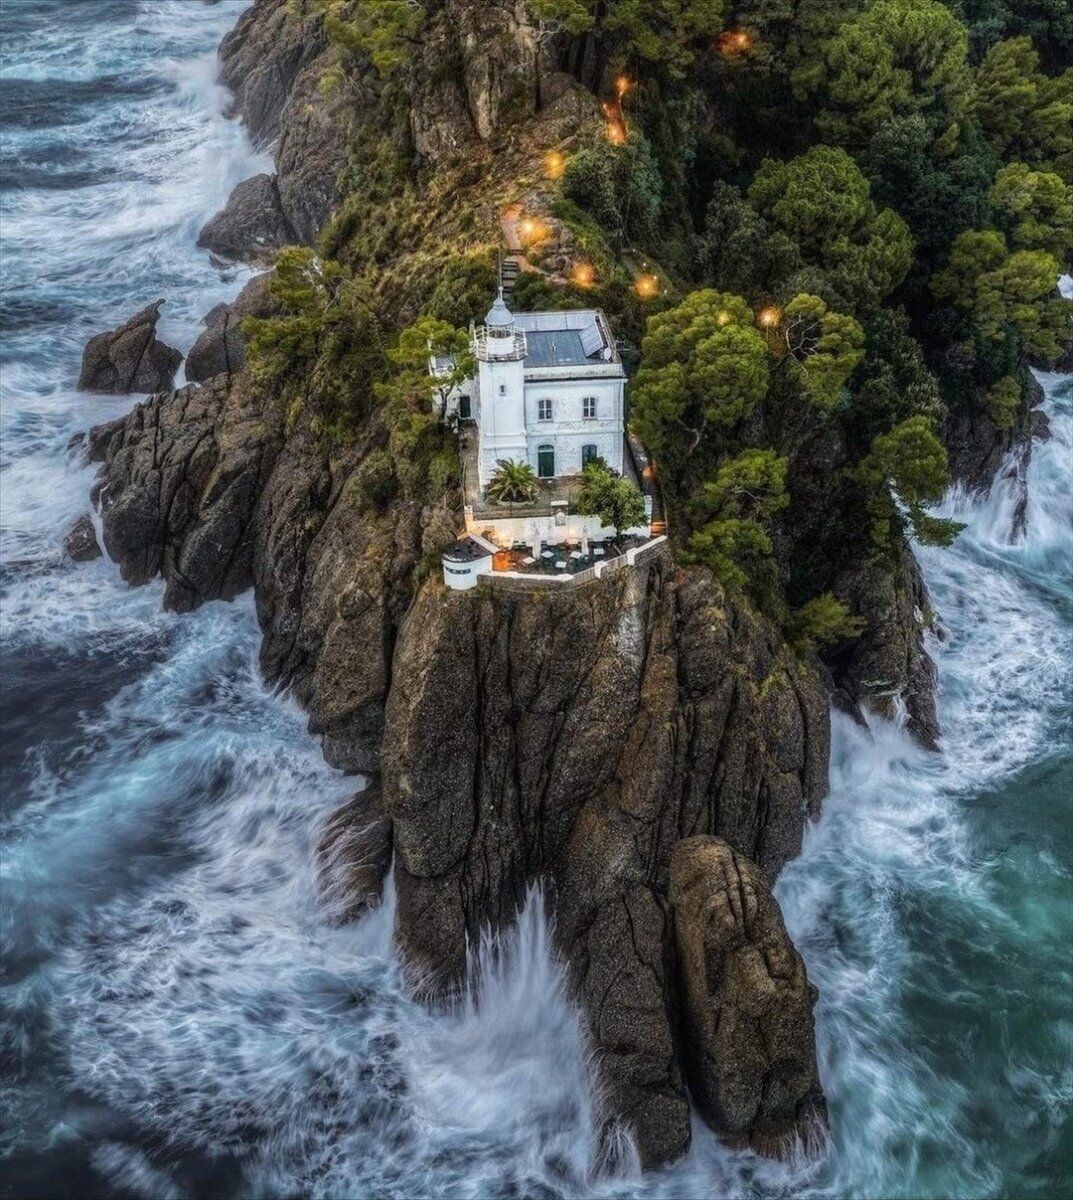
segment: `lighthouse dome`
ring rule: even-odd
[[[485,325],[491,329],[510,328],[515,324],[515,318],[506,304],[501,289],[485,318]]]

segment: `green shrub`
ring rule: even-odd
[[[787,633],[791,642],[800,653],[811,653],[819,646],[857,637],[865,627],[865,620],[850,614],[847,606],[828,592],[815,597],[790,615],[787,624]]]
[[[1006,430],[1012,428],[1015,424],[1021,400],[1021,386],[1013,376],[1005,376],[988,390],[985,397],[988,412],[997,429]]]
[[[376,449],[368,454],[355,473],[354,477],[355,485],[366,505],[381,510],[395,497],[398,484],[393,463],[389,454],[383,449]]]

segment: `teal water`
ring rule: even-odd
[[[110,563],[65,564],[61,538],[85,504],[92,475],[67,453],[70,436],[135,402],[88,400],[71,390],[85,336],[160,295],[167,295],[165,339],[187,350],[204,311],[242,286],[242,272],[219,274],[193,240],[237,180],[265,167],[224,114],[226,99],[213,82],[213,49],[245,0],[4,0],[0,141],[4,269],[0,489],[3,744],[0,759],[3,974],[0,1019],[0,1194],[4,1200],[349,1197],[1065,1197],[1072,1194],[1073,770],[1070,757],[1073,537],[1073,400],[1068,379],[1044,377],[1054,436],[1036,448],[1026,478],[1029,523],[1023,537],[1011,533],[1021,482],[1004,477],[986,498],[951,496],[946,508],[969,526],[951,551],[919,551],[944,634],[932,645],[941,673],[942,754],[923,753],[892,722],[865,730],[836,718],[831,797],[778,888],[788,923],[822,992],[817,1012],[821,1069],[834,1120],[829,1150],[820,1160],[774,1164],[723,1149],[700,1127],[688,1159],[655,1174],[592,1175],[594,1121],[580,1032],[536,904],[458,1012],[430,1015],[407,1001],[391,955],[391,904],[355,927],[333,927],[316,894],[314,848],[323,818],[355,785],[326,766],[295,705],[264,687],[256,671],[258,632],[250,597],[179,618],[160,612],[161,588],[127,589]]]

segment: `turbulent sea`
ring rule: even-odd
[[[953,550],[919,552],[940,620],[933,643],[942,681],[943,754],[920,752],[894,724],[863,730],[836,718],[831,798],[777,892],[817,985],[821,1069],[832,1112],[832,1145],[820,1161],[773,1164],[722,1149],[700,1128],[688,1159],[653,1175],[592,1176],[592,1115],[577,1025],[534,905],[472,1001],[451,1014],[429,1015],[406,1000],[390,955],[390,904],[354,928],[331,928],[314,894],[312,850],[323,818],[354,786],[326,766],[295,705],[261,685],[256,666],[258,634],[250,598],[179,618],[161,612],[161,587],[127,589],[107,560],[75,566],[61,560],[62,535],[86,506],[92,475],[67,448],[74,434],[132,404],[72,392],[84,339],[163,295],[163,340],[188,350],[203,313],[241,288],[243,272],[218,273],[193,241],[236,182],[262,168],[214,82],[214,47],[245,4],[184,0],[3,0],[2,111],[2,757],[2,1198],[537,1197],[1067,1197],[1073,1187],[1073,978],[1073,762],[1070,755],[1073,535],[1073,397],[1068,379],[1043,376],[1053,435],[1031,458],[1027,532],[1012,536],[1017,484],[1005,479],[983,500],[951,495],[946,508],[969,525]]]

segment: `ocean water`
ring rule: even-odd
[[[249,598],[179,618],[160,612],[161,588],[127,589],[110,563],[65,564],[59,548],[68,525],[84,510],[92,476],[66,449],[73,434],[133,404],[73,393],[84,338],[153,299],[167,297],[161,336],[186,351],[204,311],[239,290],[244,272],[217,273],[193,240],[234,183],[265,166],[224,113],[226,98],[214,84],[214,46],[245,4],[188,0],[3,0],[0,135],[3,302],[0,506],[3,741],[0,750],[3,972],[0,1023],[0,1197],[13,1198],[330,1197],[1066,1197],[1073,1186],[1073,1020],[1069,945],[1073,932],[1073,854],[1070,663],[1073,650],[1073,397],[1068,379],[1044,377],[1054,436],[1032,456],[1027,532],[1011,536],[1017,481],[1003,479],[984,500],[951,495],[947,507],[969,526],[952,551],[919,551],[940,620],[933,642],[942,682],[943,754],[919,752],[894,723],[863,729],[836,718],[831,798],[777,890],[820,995],[817,1032],[834,1133],[822,1159],[777,1165],[723,1149],[701,1128],[685,1161],[645,1177],[625,1164],[612,1177],[593,1173],[592,1105],[579,1030],[536,902],[457,1011],[432,1016],[405,999],[390,952],[391,904],[354,927],[333,928],[314,891],[313,851],[321,821],[356,785],[327,767],[294,704],[264,688],[256,672],[257,628]]]

